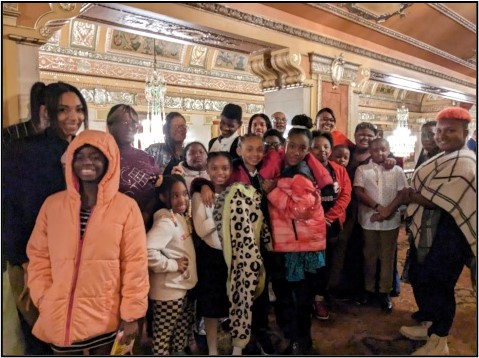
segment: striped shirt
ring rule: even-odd
[[[89,218],[91,214],[91,210],[83,209],[83,207],[80,211],[80,236],[82,240],[83,238]]]

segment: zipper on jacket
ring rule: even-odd
[[[296,241],[300,240],[298,238],[295,222],[295,220],[292,220],[292,221],[293,230],[295,235],[295,239]]]
[[[67,311],[67,315],[65,333],[65,340],[64,345],[70,345],[70,335],[71,321],[73,305],[75,291],[78,278],[79,268],[81,261],[83,243],[85,239],[88,225],[93,214],[93,209],[87,221],[83,237],[81,237],[81,220],[79,219],[78,231],[79,245],[77,251],[75,266],[73,274],[72,286],[71,287],[68,307]],[[80,218],[80,211],[78,214],[78,218]]]

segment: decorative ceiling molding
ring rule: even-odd
[[[84,49],[64,48],[53,44],[47,43],[40,48],[40,54],[44,53],[48,53],[68,56],[73,58],[77,57],[86,60],[96,60],[141,67],[144,68],[153,68],[153,60],[126,56],[118,54],[101,53],[90,51]],[[248,73],[240,74],[228,71],[221,71],[213,69],[209,70],[197,67],[186,67],[180,64],[168,62],[158,61],[157,65],[159,69],[205,76],[244,82],[249,82],[253,84],[258,84],[259,81],[257,77]]]
[[[249,56],[248,62],[251,72],[257,76],[261,79],[260,85],[261,91],[269,91],[278,90],[280,87],[279,75],[273,67],[271,63],[271,54],[269,52]]]
[[[2,14],[5,15],[17,17],[20,15],[18,3],[8,3],[2,2]]]
[[[94,88],[80,87],[80,91],[88,103],[98,106],[108,106],[118,104],[127,104],[135,106],[147,106],[147,102],[145,97],[144,92],[119,91],[115,91],[108,88]],[[188,111],[221,112],[224,107],[228,102],[222,99],[206,98],[197,98],[186,95],[182,96],[177,96],[165,95],[165,107],[173,110]],[[243,106],[246,110],[245,112],[251,114],[264,112],[264,104],[242,102]]]
[[[298,52],[293,52],[288,48],[284,49],[252,55],[248,58],[251,71],[262,79],[260,85],[262,92],[276,91],[283,88],[305,87],[311,85],[305,82],[306,78],[304,71],[300,66],[301,62],[301,54]]]
[[[380,3],[345,3],[341,6],[346,6],[351,13],[356,14],[368,20],[372,20],[378,23],[384,22],[395,15],[404,16],[403,10],[412,5],[412,3],[386,3],[388,4]],[[387,7],[387,9],[383,10],[388,12],[383,12],[373,11],[370,6],[379,6]]]
[[[329,12],[335,15],[354,22],[371,29],[407,43],[414,46],[432,53],[471,69],[476,70],[476,66],[467,61],[450,54],[437,48],[396,31],[390,29],[384,26],[378,24],[360,15],[346,11],[336,6],[326,3],[309,3],[313,6]],[[342,6],[348,6],[347,4]]]
[[[234,9],[228,8],[226,6],[215,3],[181,3],[187,6],[217,14],[257,26],[280,32],[314,42],[333,47],[338,49],[383,62],[439,78],[471,88],[476,88],[476,83],[462,80],[433,70],[375,52],[336,40],[325,37],[315,33],[257,16]]]
[[[425,3],[429,6],[442,13],[456,22],[472,32],[476,34],[477,28],[476,30],[476,25],[471,22],[460,15],[446,6],[440,3]]]
[[[298,52],[291,52],[291,50],[287,48],[271,52],[271,64],[274,69],[279,73],[280,77],[280,85],[282,88],[303,87],[305,84],[306,75],[300,66],[301,62],[301,54]]]
[[[95,7],[86,14],[82,16],[82,18],[116,27],[120,26],[125,29],[129,29],[139,31],[150,34],[163,36],[183,42],[237,51],[243,53],[249,53],[258,50],[265,49],[264,45],[227,36],[210,31],[178,24],[170,21],[161,20],[152,16],[140,15],[124,9],[120,9],[105,3],[95,3]],[[101,17],[101,10],[107,9],[110,12],[117,12],[106,18]]]
[[[66,24],[89,9],[94,4],[88,3],[49,3],[51,11],[40,16],[36,21],[34,27],[42,37],[46,40],[56,31],[62,28]]]
[[[151,67],[147,66],[134,66],[104,61],[96,59],[74,57],[67,55],[52,54],[40,51],[39,56],[39,67],[40,71],[52,71],[108,78],[128,80],[139,82],[144,82],[146,77],[151,73]],[[191,69],[194,71],[184,72],[170,71],[165,68],[179,66],[174,64],[163,63],[164,66],[157,66],[161,69],[167,83],[173,86],[179,86],[237,93],[251,94],[256,95],[260,94],[259,87],[257,82],[248,82],[195,74],[195,69]]]
[[[397,88],[401,88],[417,92],[428,93],[451,99],[462,102],[471,103],[476,103],[477,99],[476,95],[467,94],[446,88],[442,88],[431,85],[412,79],[394,75],[382,73],[375,70],[371,70],[370,75],[370,80],[381,83],[385,83]]]

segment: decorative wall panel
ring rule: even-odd
[[[114,29],[113,30],[109,29],[107,37],[108,38],[107,45],[107,50],[110,52],[124,53],[140,55],[149,55],[148,57],[153,56],[153,47],[155,42],[156,55],[163,58],[172,61],[181,62],[184,55],[185,45],[157,39],[155,39]]]
[[[193,46],[190,60],[189,65],[197,67],[206,68],[206,63],[208,52],[208,48],[204,46]]]
[[[248,61],[248,57],[245,55],[222,50],[216,50],[215,57],[213,62],[215,68],[231,70],[242,71],[246,71],[247,67],[246,68]]]
[[[89,22],[74,20],[71,25],[72,27],[70,33],[70,46],[77,48],[83,48],[91,50],[96,50],[97,32],[98,25]]]

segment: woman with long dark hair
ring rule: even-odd
[[[13,293],[16,300],[23,332],[26,340],[26,354],[51,354],[51,351],[31,334],[31,329],[38,316],[38,312],[32,305],[26,285],[28,261],[26,253],[26,246],[33,229],[40,207],[48,196],[65,189],[65,181],[61,162],[61,158],[70,143],[82,125],[87,126],[88,116],[87,105],[85,100],[77,88],[67,83],[59,82],[50,84],[43,89],[44,104],[41,104],[39,110],[43,112],[48,120],[50,126],[43,132],[35,136],[28,137],[5,153],[2,162],[4,172],[3,179],[3,197],[2,203],[4,210],[2,233],[2,240],[5,257],[9,263],[8,270]]]

